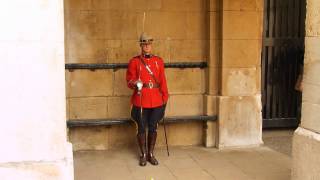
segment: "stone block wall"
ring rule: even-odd
[[[138,38],[143,29],[154,37],[153,53],[163,58],[166,63],[173,62],[200,62],[207,61],[210,55],[208,51],[209,37],[208,29],[209,23],[209,2],[205,0],[184,0],[180,1],[162,0],[149,1],[145,0],[65,0],[65,33],[66,63],[127,63],[130,58],[140,53]],[[132,91],[126,87],[125,77],[126,69],[118,70],[82,70],[66,71],[67,119],[86,119],[127,118],[130,114],[130,98]],[[208,91],[206,69],[173,69],[167,68],[166,73],[170,97],[166,112],[166,116],[191,116],[207,114],[205,95]],[[114,147],[112,141],[106,141],[102,137],[116,138],[117,133],[111,133],[116,127],[109,128],[93,128],[89,129],[79,128],[71,128],[68,135],[75,146],[84,134],[92,134],[98,138],[97,142],[104,141],[101,146],[92,145],[93,140],[88,139],[86,145],[79,145],[74,149],[106,149]],[[172,133],[168,138],[173,140],[172,144],[178,144],[179,139],[185,132],[186,128],[193,132],[189,134],[189,141],[180,141],[186,144],[201,144],[204,124],[200,123],[189,123],[185,124],[169,125],[169,129],[176,129],[176,135]],[[131,133],[132,127],[122,127]],[[217,89],[216,84],[211,84],[211,87]],[[217,110],[210,109],[210,115]],[[200,138],[196,141],[191,139],[196,137]],[[145,25],[142,24],[145,15]],[[217,95],[212,90],[211,95]],[[217,108],[214,104],[211,108]]]
[[[109,149],[128,148],[137,147],[136,142],[136,137],[135,135],[136,131],[134,125],[114,125],[116,126],[104,127],[82,127],[72,128],[69,134],[70,141],[72,142],[73,148],[74,151],[81,150],[104,150]],[[167,124],[166,128],[167,132],[168,142],[169,146],[192,145],[201,145],[204,136],[203,125],[201,122],[191,122],[188,123]],[[165,137],[163,127],[162,125],[159,125],[158,130],[158,137],[156,145],[158,147],[165,146]]]
[[[140,52],[137,40],[143,30],[149,33],[155,38],[154,47],[154,53],[164,58],[165,62],[192,61],[202,61],[206,60],[207,56],[206,44],[208,39],[207,34],[207,4],[206,0],[185,0],[174,2],[167,0],[155,0],[151,1],[143,0],[120,0],[116,1],[110,0],[65,0],[65,19],[66,41],[66,63],[113,63],[128,62],[128,59]],[[145,14],[145,24],[143,27],[144,12]]]
[[[218,124],[214,122],[209,122],[205,124],[197,124],[199,129],[204,128],[204,142],[206,146],[230,147],[235,146],[256,145],[262,143],[261,89],[261,78],[260,57],[262,41],[263,15],[263,0],[187,0],[177,1],[165,0],[145,1],[121,0],[117,1],[105,0],[65,0],[66,63],[127,63],[129,58],[139,53],[139,49],[137,40],[143,29],[154,36],[154,53],[164,58],[164,62],[200,62],[205,61],[209,64],[207,69],[166,69],[170,96],[166,112],[167,116],[215,115],[219,116]],[[129,99],[131,92],[125,85],[125,70],[76,70],[71,72],[66,71],[67,83],[68,119],[120,118],[129,116]],[[177,137],[179,137],[179,127],[177,124]],[[144,14],[145,16],[145,23],[143,28]]]

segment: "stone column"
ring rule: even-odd
[[[1,121],[0,140],[1,144],[0,153],[0,177],[4,180],[22,179],[26,180],[43,179],[49,180],[54,179],[58,179],[69,180],[73,179],[73,170],[72,149],[71,144],[67,142],[66,131],[66,124],[64,60],[64,31],[63,8],[63,0],[52,0],[48,1],[30,0],[26,1],[16,0],[11,0],[1,3],[0,9],[0,20],[1,24],[0,35],[0,53],[1,65],[0,76],[1,88],[0,93]]]
[[[239,146],[257,145],[262,144],[262,125],[261,102],[261,70],[260,66],[261,62],[262,31],[263,27],[263,0],[222,0],[222,27],[222,34],[221,57],[220,90],[218,119],[219,134],[218,147],[221,148]]]
[[[304,73],[303,78],[303,84],[302,117],[300,127],[295,132],[293,140],[293,156],[292,179],[297,180],[309,180],[320,179],[320,138],[320,78],[319,74],[320,70],[320,53],[319,49],[320,45],[320,2],[317,0],[307,0],[306,28],[305,47]]]
[[[221,12],[220,3],[218,0],[210,0],[208,5],[207,22],[208,26],[207,27],[209,31],[208,36],[209,34],[208,51],[208,66],[206,74],[207,80],[206,85],[206,93],[204,97],[204,113],[209,116],[213,116],[217,115],[218,101],[219,97],[218,94],[219,86],[218,82],[219,74],[219,68],[221,36],[220,35],[221,31],[220,30],[220,17]],[[206,147],[212,147],[216,146],[216,140],[218,135],[217,126],[217,122],[208,121],[206,124],[204,143]]]

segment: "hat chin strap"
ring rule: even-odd
[[[142,51],[142,56],[146,58],[149,58],[153,55],[151,53],[147,53]]]
[[[141,53],[143,56],[147,55],[151,55],[151,53],[145,52],[141,49]]]

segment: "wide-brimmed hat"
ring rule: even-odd
[[[144,32],[140,35],[140,36],[139,40],[140,44],[149,44],[153,42],[153,38],[149,35]]]

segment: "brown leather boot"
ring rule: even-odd
[[[143,134],[138,134],[137,137],[138,142],[139,146],[141,152],[139,160],[139,165],[141,166],[145,166],[147,162],[146,146],[146,137],[145,133]]]
[[[156,143],[157,133],[158,132],[149,132],[148,135],[148,151],[147,160],[153,165],[158,165],[158,162],[156,158],[155,158],[153,153],[155,144]]]

